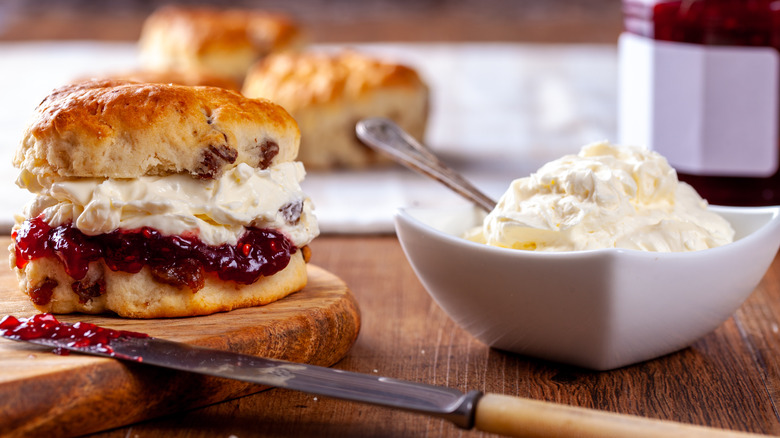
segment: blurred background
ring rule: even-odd
[[[304,25],[314,42],[428,41],[433,42],[480,41],[501,41],[615,43],[621,28],[620,0],[346,0],[232,1],[176,1],[177,4],[207,4],[259,8],[288,13]],[[0,0],[0,40],[95,39],[120,41],[137,39],[144,18],[155,9],[170,2],[161,0],[94,1],[90,0]]]
[[[514,178],[526,176],[545,162],[579,150],[585,143],[616,138],[617,41],[622,28],[621,0],[324,0],[214,1],[210,2],[147,0],[0,0],[0,101],[0,193],[0,228],[10,229],[9,219],[25,204],[31,195],[12,186],[17,174],[10,160],[34,108],[52,89],[75,79],[137,69],[137,42],[144,20],[155,10],[169,3],[259,9],[286,14],[298,23],[314,46],[325,48],[348,47],[415,68],[430,88],[430,108],[424,142],[491,196],[498,197]],[[438,185],[400,167],[356,172],[309,172],[304,183],[308,194],[315,199],[321,230],[337,232],[391,232],[393,211],[400,206],[437,203],[447,205],[465,202]]]

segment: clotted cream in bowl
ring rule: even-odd
[[[648,151],[599,143],[585,147],[578,156],[568,156],[547,165],[523,181],[515,181],[490,215],[472,207],[451,209],[403,208],[395,215],[396,233],[411,264],[429,294],[454,321],[487,345],[503,350],[597,370],[611,369],[650,359],[684,348],[723,323],[756,288],[780,247],[780,207],[709,207],[687,184],[679,183],[674,172],[662,157]]]

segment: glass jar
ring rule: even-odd
[[[711,204],[732,205],[780,205],[780,138],[778,134],[780,122],[780,0],[623,0],[625,33],[620,36],[619,51],[620,73],[618,127],[620,143],[645,145],[663,154],[678,171],[680,179],[689,183]]]

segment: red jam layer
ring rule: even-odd
[[[268,229],[248,228],[236,245],[209,246],[193,235],[163,235],[158,231],[147,227],[135,230],[119,230],[106,234],[87,236],[69,223],[52,228],[40,216],[26,221],[13,233],[17,267],[22,270],[30,260],[47,257],[55,257],[61,261],[67,273],[76,281],[71,287],[85,301],[104,292],[100,284],[79,282],[85,278],[90,263],[102,259],[111,270],[137,274],[144,266],[149,266],[153,275],[158,281],[179,286],[188,286],[195,292],[204,286],[204,272],[215,273],[222,281],[232,281],[242,284],[251,284],[261,277],[273,275],[286,267],[297,248],[280,233]],[[44,293],[53,289],[44,284],[41,288]],[[42,301],[48,302],[45,296]]]
[[[72,324],[61,323],[52,314],[39,314],[28,318],[19,318],[9,315],[0,320],[0,335],[11,339],[28,341],[40,339],[63,340],[68,347],[79,348],[86,348],[113,356],[114,352],[110,345],[113,340],[123,338],[147,338],[148,334],[104,328],[90,323],[79,322]],[[54,350],[60,354],[66,354],[67,350]]]

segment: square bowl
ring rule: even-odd
[[[443,209],[401,208],[395,215],[396,232],[409,262],[425,288],[437,303],[460,327],[493,348],[595,370],[608,370],[655,358],[685,348],[723,323],[755,289],[775,257],[780,243],[780,207],[709,207],[730,222],[735,230],[735,242],[723,246],[695,252],[664,253],[622,249],[606,249],[565,252],[535,252],[494,247],[469,241],[460,237],[464,232],[481,223],[482,213],[473,207]]]

